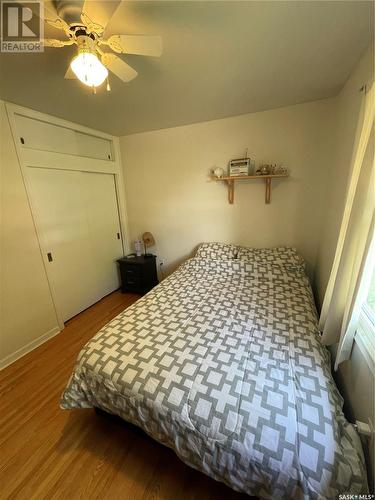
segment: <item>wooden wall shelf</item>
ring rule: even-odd
[[[213,180],[218,181],[223,181],[227,183],[228,187],[228,200],[231,205],[234,201],[234,186],[236,181],[260,179],[264,180],[265,184],[265,203],[269,205],[271,198],[271,187],[272,179],[276,179],[285,178],[289,176],[289,174],[270,174],[268,175],[259,175],[228,177],[230,176],[216,177],[212,177]]]

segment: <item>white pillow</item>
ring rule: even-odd
[[[196,255],[196,257],[214,260],[231,260],[236,258],[237,254],[237,248],[235,245],[223,243],[213,242],[208,242],[206,243],[202,243],[198,248]]]
[[[256,248],[238,247],[238,253],[237,258],[243,261],[250,262],[254,262],[266,264],[266,263],[278,265],[291,265],[304,266],[304,259],[298,254],[296,249],[291,247],[260,248]]]

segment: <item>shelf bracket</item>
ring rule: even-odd
[[[229,204],[233,204],[234,200],[234,180],[232,179],[228,180],[227,179],[228,189],[228,200]]]
[[[272,179],[269,177],[268,177],[264,179],[265,181],[266,186],[265,187],[265,202],[266,204],[270,204],[271,198],[271,183]]]

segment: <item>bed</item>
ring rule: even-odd
[[[239,491],[263,498],[337,499],[340,493],[360,494],[367,491],[365,466],[359,438],[353,426],[347,422],[342,412],[342,400],[332,378],[328,351],[321,345],[313,296],[301,259],[293,249],[256,250],[236,247],[232,245],[208,244],[201,246],[196,255],[150,292],[107,324],[81,351],[67,387],[62,396],[61,405],[65,409],[95,407],[116,415],[138,426],[155,439],[172,449],[187,464]]]

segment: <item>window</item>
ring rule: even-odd
[[[370,283],[370,286],[365,306],[368,311],[369,315],[374,319],[375,313],[375,265],[374,267]]]
[[[367,361],[374,374],[375,374],[375,236],[373,239],[364,275],[363,292],[364,301],[363,301],[360,312],[358,326],[355,337],[355,340]]]

